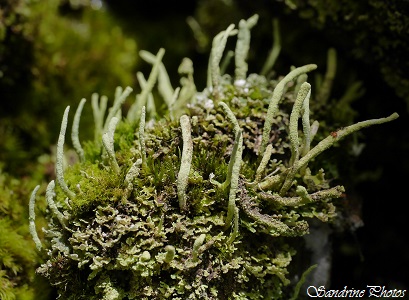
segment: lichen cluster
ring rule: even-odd
[[[289,237],[308,235],[308,220],[312,218],[329,221],[336,215],[335,199],[342,198],[343,186],[330,186],[323,169],[313,173],[308,165],[315,157],[347,135],[364,127],[393,120],[398,114],[386,118],[361,122],[338,130],[318,143],[313,142],[319,123],[310,119],[309,106],[311,87],[303,75],[314,70],[316,65],[308,65],[293,69],[286,77],[274,80],[255,74],[247,75],[246,58],[250,40],[250,29],[258,21],[256,16],[240,22],[238,31],[232,25],[214,38],[209,63],[208,88],[197,94],[192,75],[193,71],[190,60],[184,59],[180,69],[182,87],[173,90],[161,60],[165,51],[161,49],[156,56],[142,52],[154,66],[147,81],[139,74],[142,90],[124,118],[121,106],[133,90],[118,88],[106,119],[107,99],[94,94],[92,100],[95,122],[95,140],[81,145],[78,136],[81,111],[85,101],[81,101],[73,120],[72,139],[80,161],[64,170],[63,153],[69,108],[65,111],[57,147],[56,182],[51,181],[47,188],[46,197],[49,207],[49,224],[45,231],[45,244],[37,237],[34,209],[37,187],[30,198],[30,228],[38,250],[45,254],[47,261],[36,271],[50,280],[63,299],[289,299],[291,295],[289,266],[296,251],[289,243]],[[220,64],[228,38],[237,34],[238,38],[235,54],[235,77],[224,74]],[[155,119],[157,101],[153,100],[152,91],[156,80],[168,112],[164,118]]]

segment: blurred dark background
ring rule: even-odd
[[[166,49],[164,63],[175,87],[179,82],[177,69],[183,57],[192,58],[195,70],[194,77],[199,90],[205,86],[207,62],[213,36],[231,24],[257,13],[261,17],[252,32],[252,47],[249,56],[249,72],[259,72],[272,44],[272,18],[278,18],[280,25],[282,50],[275,67],[276,74],[287,74],[289,66],[316,63],[321,73],[325,73],[327,49],[334,47],[338,54],[338,68],[331,98],[338,99],[350,84],[359,80],[366,93],[351,104],[355,112],[354,121],[385,117],[396,111],[400,114],[399,120],[364,130],[358,141],[365,144],[361,154],[353,160],[353,166],[346,166],[339,162],[340,176],[346,184],[347,194],[351,201],[351,223],[363,221],[364,226],[355,230],[333,231],[333,251],[332,288],[342,288],[346,285],[357,289],[372,285],[383,285],[390,289],[409,289],[409,242],[407,214],[405,203],[409,199],[406,186],[409,178],[409,77],[408,57],[409,51],[409,6],[407,1],[383,1],[379,0],[351,1],[274,0],[252,1],[237,0],[179,1],[55,1],[54,7],[27,7],[18,1],[1,0],[0,52],[0,159],[2,169],[17,177],[29,176],[38,170],[34,167],[40,154],[52,152],[49,147],[57,140],[60,118],[66,105],[76,106],[82,97],[89,99],[92,92],[106,94],[112,99],[116,85],[137,87],[134,74],[137,69],[147,74],[151,67],[138,58],[138,51],[143,49],[155,53],[162,47]],[[203,40],[197,40],[186,20],[192,16],[200,26]],[[92,117],[81,122],[92,124]],[[92,136],[90,132],[83,132],[84,137]],[[335,114],[328,105],[328,114]]]

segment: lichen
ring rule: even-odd
[[[170,113],[160,120],[152,118],[146,123],[147,98],[153,87],[153,81],[138,94],[126,119],[111,111],[105,123],[105,133],[101,129],[105,108],[101,109],[96,100],[92,101],[97,125],[94,142],[84,144],[84,161],[68,167],[61,174],[62,166],[58,166],[58,187],[48,186],[47,199],[50,206],[49,223],[45,231],[46,239],[42,248],[47,261],[36,271],[50,280],[63,299],[288,299],[292,294],[288,267],[297,251],[291,244],[290,239],[308,234],[309,220],[314,217],[326,223],[336,216],[336,202],[345,190],[342,186],[331,187],[322,169],[315,175],[309,167],[316,156],[355,130],[396,119],[397,113],[383,119],[364,121],[337,131],[314,146],[313,139],[317,124],[308,118],[311,85],[306,82],[295,84],[299,76],[316,68],[314,64],[296,68],[278,82],[256,74],[247,75],[244,60],[250,39],[248,30],[239,40],[235,53],[240,53],[238,78],[222,75],[219,66],[228,37],[236,33],[233,24],[214,39],[209,68],[209,85],[203,92],[194,94],[193,100],[185,105],[186,97],[173,91],[172,101],[165,101]],[[160,62],[163,55],[161,50],[155,60],[148,58],[153,65],[154,77],[165,83],[163,66]],[[63,147],[68,109],[62,123],[57,162],[63,159]],[[189,63],[189,79],[193,88],[192,69]],[[303,130],[298,130],[298,118],[302,118]],[[293,107],[290,117],[287,109]]]

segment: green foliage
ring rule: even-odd
[[[314,166],[314,158],[344,137],[361,128],[390,121],[398,117],[396,113],[387,118],[365,121],[340,129],[319,142],[315,143],[309,112],[310,85],[304,82],[298,87],[296,79],[317,66],[311,65],[296,68],[281,80],[268,80],[265,76],[254,74],[247,76],[245,60],[250,39],[248,28],[242,25],[237,32],[231,24],[228,29],[215,37],[209,66],[209,85],[203,92],[192,94],[192,100],[185,105],[186,97],[180,94],[168,103],[169,115],[157,121],[153,118],[146,120],[145,105],[154,83],[150,82],[149,92],[143,91],[135,98],[143,103],[133,103],[126,119],[108,115],[105,124],[110,124],[98,138],[84,147],[86,160],[69,166],[62,173],[63,147],[68,108],[64,114],[57,152],[58,187],[54,190],[54,180],[50,184],[46,195],[50,207],[48,227],[45,231],[45,256],[47,260],[37,271],[54,285],[62,299],[289,299],[292,294],[289,266],[298,249],[293,246],[290,239],[308,234],[309,222],[313,217],[327,223],[336,217],[336,201],[342,197],[344,186],[331,187],[322,170],[313,173],[308,165]],[[219,65],[228,37],[238,33],[242,37],[241,30],[245,30],[246,37],[238,43],[240,70],[237,78],[221,74]],[[161,65],[156,63],[152,71],[155,77]],[[302,131],[298,127],[298,118],[302,118]],[[161,50],[155,58],[158,62],[163,54]],[[300,292],[298,284],[294,293]]]
[[[90,98],[94,90],[110,96],[115,87],[121,84],[134,85],[133,70],[136,64],[136,42],[125,36],[104,7],[97,9],[90,3],[81,1],[81,5],[58,0],[47,1],[6,1],[7,5],[0,9],[0,32],[5,31],[4,44],[0,43],[0,88],[3,105],[0,118],[0,138],[9,142],[0,148],[0,160],[7,161],[6,170],[15,174],[27,171],[26,162],[32,160],[48,149],[57,133],[53,128],[58,128],[58,121],[54,116],[73,99]],[[84,128],[91,128],[92,118],[85,117],[82,121]],[[82,135],[88,138],[92,133],[82,129]],[[90,110],[85,109],[84,116],[90,116]]]
[[[309,20],[314,27],[321,29],[325,29],[331,36],[336,37],[336,42],[340,48],[348,49],[357,59],[376,66],[387,84],[394,88],[398,96],[406,100],[409,106],[409,81],[406,75],[409,69],[409,65],[406,59],[406,54],[409,50],[409,42],[407,35],[409,24],[409,19],[408,15],[409,7],[405,1],[394,0],[390,1],[377,0],[363,1],[348,1],[308,0],[310,1],[291,0],[293,7],[300,17]]]
[[[33,186],[27,179],[18,180],[0,171],[0,275],[0,298],[5,300],[20,299],[28,300],[41,299],[45,299],[48,294],[46,286],[35,279],[35,269],[37,266],[38,257],[33,242],[30,237],[27,225],[28,215],[27,205],[28,195]],[[43,224],[43,220],[39,219],[37,224]],[[41,293],[37,288],[42,288]],[[37,286],[33,285],[35,281]]]

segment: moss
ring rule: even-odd
[[[69,103],[69,99],[89,98],[95,90],[109,96],[118,84],[134,85],[133,72],[136,62],[136,42],[124,34],[105,8],[96,9],[90,1],[84,2],[79,6],[59,0],[49,1],[6,1],[0,12],[0,31],[6,34],[0,37],[1,42],[0,49],[0,90],[4,104],[0,117],[0,139],[9,141],[0,150],[0,160],[9,162],[4,169],[10,173],[19,174],[27,172],[27,164],[46,151],[57,133],[52,128],[58,128],[58,120],[52,117]],[[91,128],[92,118],[83,118],[83,126]],[[89,138],[90,133],[82,129],[82,136]],[[113,75],[109,83],[102,79]],[[89,115],[90,111],[86,108],[83,115]]]
[[[38,253],[36,253],[34,244],[30,237],[26,221],[28,220],[27,201],[29,191],[33,188],[33,184],[27,178],[17,179],[5,173],[0,170],[0,277],[0,298],[5,300],[20,299],[28,300],[39,299],[45,299],[49,296],[50,289],[44,282],[35,278],[35,268],[38,267],[39,260]],[[45,225],[43,218],[37,218],[38,224]],[[44,205],[38,205],[40,212]]]
[[[196,93],[191,102],[157,121],[153,119],[145,123],[145,106],[137,119],[134,115],[120,121],[111,146],[103,146],[99,140],[88,143],[84,150],[87,160],[66,168],[63,180],[74,194],[58,188],[54,199],[53,190],[47,194],[61,211],[51,209],[46,236],[46,261],[37,271],[55,285],[62,299],[288,299],[292,293],[291,278],[297,274],[289,274],[289,267],[297,251],[291,239],[308,234],[310,218],[330,223],[336,216],[335,200],[342,198],[343,186],[331,186],[323,171],[312,172],[308,165],[314,166],[313,158],[336,143],[342,138],[361,128],[394,120],[397,113],[387,118],[365,121],[344,128],[316,143],[305,154],[297,150],[314,137],[305,128],[310,119],[303,117],[303,130],[298,129],[298,119],[302,117],[301,108],[308,114],[309,83],[302,84],[299,94],[295,93],[297,76],[314,69],[314,65],[297,68],[280,81],[253,74],[238,81],[228,75],[221,76],[214,58],[210,66],[210,85],[202,93]],[[213,41],[214,55],[223,53],[225,41],[221,37],[236,33],[232,26]],[[182,96],[169,106],[176,107]],[[119,165],[112,164],[113,154]],[[145,129],[136,131],[137,123]],[[179,122],[174,115],[181,115]]]

